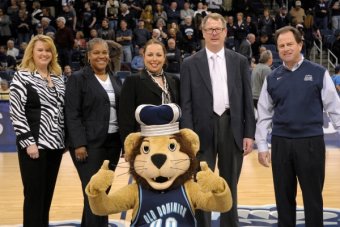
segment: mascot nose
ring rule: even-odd
[[[154,165],[159,169],[162,167],[165,162],[167,158],[167,156],[163,154],[156,154],[152,155],[151,159]]]

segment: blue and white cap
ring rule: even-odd
[[[138,106],[135,112],[135,117],[137,121],[141,126],[141,136],[158,136],[169,135],[174,134],[179,132],[179,120],[181,116],[181,110],[178,105],[173,103],[168,103],[170,104],[165,104],[157,106],[155,105],[146,104]]]

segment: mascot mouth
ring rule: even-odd
[[[154,178],[153,177],[153,181],[157,183],[162,183],[166,182],[170,180],[170,178],[166,177],[158,176],[160,177]]]

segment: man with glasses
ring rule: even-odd
[[[193,129],[199,136],[201,145],[198,155],[199,161],[206,161],[211,169],[215,169],[216,160],[219,171],[219,174],[227,181],[231,190],[233,198],[233,206],[230,212],[220,214],[220,226],[234,227],[239,226],[237,210],[237,183],[240,175],[243,159],[243,157],[251,152],[253,147],[253,141],[255,130],[255,121],[248,62],[245,57],[224,47],[224,42],[227,35],[226,21],[220,14],[212,13],[206,16],[202,22],[203,35],[205,40],[205,48],[184,60],[181,69],[181,106],[183,114],[182,116],[181,127]],[[199,211],[197,214],[197,222],[198,226],[211,226],[211,214]]]

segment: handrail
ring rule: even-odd
[[[315,61],[316,59],[316,52],[319,51],[320,53],[319,61],[320,65],[322,65],[323,55],[322,53],[323,49],[322,41],[320,39],[320,48],[315,41],[313,43],[316,50],[313,51],[313,62],[317,62]]]
[[[328,66],[327,64],[328,72],[330,69],[330,64],[334,69],[338,64],[338,58],[332,51],[328,49],[327,56],[327,62]],[[335,64],[331,61],[330,56],[334,57],[335,61]]]

